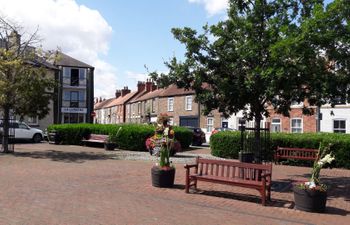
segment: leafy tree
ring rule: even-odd
[[[289,115],[290,106],[293,101],[302,102],[307,99],[310,105],[320,105],[330,101],[342,91],[339,84],[349,76],[349,4],[344,0],[336,0],[326,7],[322,0],[229,0],[228,19],[212,26],[204,25],[202,34],[188,27],[171,29],[174,37],[186,46],[185,59],[181,62],[175,57],[165,64],[169,67],[169,74],[150,73],[151,77],[156,80],[160,86],[166,86],[174,82],[178,87],[196,90],[196,100],[204,106],[204,112],[209,113],[212,109],[217,109],[226,116],[236,113],[242,109],[245,113],[245,117],[250,120],[255,120],[256,131],[260,129],[260,122],[264,115],[269,116],[267,106],[272,105],[276,111],[285,115]],[[341,61],[344,68],[340,71],[328,69],[333,60]],[[256,147],[260,147],[260,132],[255,132]],[[314,113],[310,107],[305,106],[302,111],[307,114]]]
[[[56,85],[54,78],[47,76],[48,67],[44,65],[49,65],[47,61],[49,56],[48,54],[44,54],[36,50],[32,45],[38,43],[36,32],[30,35],[26,41],[22,41],[20,33],[21,27],[5,19],[0,17],[0,110],[3,120],[3,134],[2,141],[4,152],[8,152],[9,119],[12,114],[22,116],[26,115],[31,116],[37,116],[41,119],[50,112],[48,105],[53,96],[53,90]]]

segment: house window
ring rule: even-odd
[[[346,133],[346,120],[342,119],[336,119],[338,120],[333,120],[333,129],[334,133]]]
[[[32,117],[28,117],[27,122],[29,123],[27,124],[34,125],[38,125],[38,117],[36,116]]]
[[[71,86],[79,86],[79,69],[71,69]]]
[[[280,118],[273,118],[271,122],[271,132],[281,132],[281,122]]]
[[[207,120],[207,132],[211,132],[213,130],[214,126],[214,118],[210,117],[208,117]]]
[[[172,126],[174,125],[174,119],[175,118],[171,117],[170,116],[168,124]]]
[[[79,107],[79,92],[77,91],[71,91],[70,94],[70,107]]]
[[[171,112],[174,110],[174,98],[168,98],[168,111]]]
[[[185,99],[185,110],[190,111],[192,110],[192,96],[186,96]]]
[[[79,71],[79,79],[82,80],[86,79],[86,69],[80,68]]]
[[[298,118],[294,118],[292,119],[291,120],[291,132],[294,133],[301,133],[303,132],[302,127],[302,119]]]

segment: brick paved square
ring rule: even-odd
[[[143,224],[275,224],[347,224],[350,220],[350,171],[339,169],[323,169],[321,176],[330,187],[326,213],[322,214],[302,212],[294,209],[293,196],[290,188],[292,180],[300,180],[308,177],[311,168],[273,165],[273,178],[272,201],[265,207],[261,206],[259,193],[254,190],[202,182],[198,183],[199,191],[186,195],[184,191],[185,171],[181,163],[176,164],[176,174],[175,187],[171,189],[163,189],[152,187],[150,171],[153,162],[145,160],[125,160],[120,158],[121,152],[108,152],[101,148],[96,148],[77,146],[63,146],[42,144],[22,144],[16,145],[14,155],[0,154],[0,224]],[[190,156],[185,160],[192,160]],[[206,152],[200,149],[201,154]]]

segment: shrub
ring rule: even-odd
[[[192,131],[186,128],[182,127],[173,127],[175,134],[175,139],[180,142],[182,150],[183,149],[187,149],[190,145],[192,141],[192,135],[193,135]]]
[[[270,133],[271,143],[270,154],[273,154],[273,152],[278,146],[287,147],[310,148],[318,149],[320,142],[328,143],[332,143],[332,150],[336,158],[335,167],[350,168],[350,134],[320,133],[305,133],[301,134],[281,133]],[[210,140],[210,144],[211,150],[212,155],[225,158],[238,158],[238,153],[240,149],[240,132],[233,132],[227,131],[225,132],[220,132],[211,136]],[[300,160],[299,162],[294,160],[288,163],[299,164]]]
[[[132,124],[55,124],[48,127],[49,132],[55,130],[60,138],[60,144],[80,145],[82,139],[87,137],[91,134],[102,134],[114,136],[116,135],[120,127],[122,127],[117,139],[117,144],[119,148],[124,149],[136,151],[147,151],[145,144],[146,139],[154,134],[154,128],[152,125]],[[192,138],[192,132],[185,128],[179,127],[174,127],[175,135],[176,139],[180,142],[182,148],[186,148],[190,145]]]

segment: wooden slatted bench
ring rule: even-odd
[[[91,134],[87,139],[83,138],[82,142],[85,144],[88,143],[106,143],[108,137],[109,137],[108,135],[96,134]]]
[[[236,186],[255,189],[259,191],[261,195],[262,199],[262,205],[266,205],[266,200],[271,200],[271,186],[272,164],[258,164],[244,163],[238,162],[231,160],[219,160],[205,159],[197,157],[195,164],[185,165],[186,173],[185,188],[185,192],[189,194],[189,188],[193,186],[196,190],[197,186],[197,181],[204,181]],[[191,168],[193,168],[192,173],[191,172]]]
[[[280,147],[278,146],[276,150],[274,156],[274,160],[277,164],[280,159],[293,159],[306,160],[310,160],[314,161],[317,157],[318,153],[318,149],[300,148]]]

